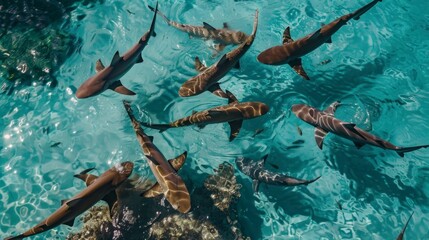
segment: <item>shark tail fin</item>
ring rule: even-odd
[[[168,124],[152,124],[140,122],[142,123],[140,124],[146,127],[149,127],[150,128],[159,130],[160,134],[161,133],[166,130],[172,127]]]
[[[152,8],[154,7],[148,5],[148,8],[152,11],[164,18],[164,19],[169,25],[171,24],[171,20],[168,18],[167,18],[165,14],[164,14],[156,8]]]
[[[403,147],[396,149],[395,150],[400,157],[404,157],[404,153],[405,153],[417,150],[421,148],[425,148],[429,147],[429,145],[420,145],[422,146],[407,147]]]

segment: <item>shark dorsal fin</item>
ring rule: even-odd
[[[206,67],[200,60],[198,56],[196,57],[195,58],[195,69],[200,72],[204,71],[206,68]]]
[[[233,140],[237,137],[241,128],[243,121],[244,120],[241,119],[237,120],[228,122],[230,126],[231,130],[229,141],[231,142]]]
[[[302,66],[302,62],[301,58],[297,58],[294,60],[289,62],[289,64],[296,72],[297,73],[305,79],[307,80],[311,80],[310,79],[305,71]]]
[[[184,165],[187,155],[187,151],[185,151],[185,152],[175,158],[168,160],[169,163],[173,168],[176,172]]]
[[[332,116],[333,116],[337,108],[340,104],[340,101],[337,101],[329,105],[329,107],[324,110],[324,112]]]
[[[223,25],[224,30],[225,29],[229,29],[229,26],[227,22],[224,22]]]
[[[364,143],[353,141],[355,142],[353,142],[357,149],[359,149],[365,145]]]
[[[266,155],[262,157],[262,163],[263,165],[261,166],[265,166],[265,164],[269,154],[266,154]]]
[[[226,90],[226,93],[228,97],[228,102],[229,104],[233,103],[237,103],[239,102],[237,98],[228,90]]]
[[[101,60],[102,59],[98,59],[96,63],[96,72],[98,72],[102,71],[105,67]]]
[[[223,64],[227,61],[227,56],[225,53],[220,60],[216,63],[216,66],[219,66]]]
[[[204,29],[205,28],[208,30],[210,30],[213,31],[217,29],[215,28],[209,24],[205,22],[203,22]]]
[[[290,31],[290,27],[289,26],[284,30],[283,35],[283,44],[289,43],[294,41],[291,37]]]
[[[67,222],[63,223],[63,224],[71,227],[75,224],[74,223],[75,218],[72,219]]]
[[[142,63],[144,61],[141,54],[140,54],[137,59],[136,63]]]
[[[327,132],[321,128],[317,127],[315,129],[315,139],[317,144],[320,149],[324,148],[323,147],[323,144],[324,138],[327,134]]]
[[[322,29],[319,29],[313,33],[308,39],[308,41],[310,41],[318,38],[320,34],[321,30]]]
[[[110,65],[114,65],[118,63],[121,59],[120,54],[119,56],[119,51],[117,51],[114,55],[113,57]]]

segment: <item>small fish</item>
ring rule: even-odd
[[[254,136],[258,135],[264,131],[264,128],[259,128],[258,130],[257,128],[252,136],[252,137],[256,137]]]
[[[301,128],[297,125],[296,124],[296,128],[299,135],[302,136],[302,132]]]
[[[52,144],[51,143],[50,147],[57,147],[62,143],[60,142],[56,142]]]
[[[331,62],[333,60],[328,59],[326,60],[325,60],[319,63],[319,65],[325,65]]]

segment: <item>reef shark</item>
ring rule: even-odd
[[[360,16],[373,7],[377,2],[381,2],[381,0],[373,0],[373,1],[354,12],[349,14],[343,15],[327,25],[323,25],[320,29],[300,39],[294,41],[291,37],[289,27],[286,28],[283,34],[283,44],[278,46],[272,47],[259,54],[257,58],[259,62],[271,65],[280,65],[288,63],[297,73],[307,80],[310,79],[302,66],[301,57],[311,52],[325,43],[331,43],[332,41],[331,37],[335,33],[351,19],[359,20]]]
[[[208,124],[228,122],[230,126],[231,130],[229,141],[232,141],[238,134],[241,128],[243,120],[258,117],[265,114],[269,111],[269,107],[265,104],[260,102],[246,102],[240,103],[230,91],[226,91],[229,96],[229,104],[224,106],[220,106],[199,112],[193,112],[193,114],[187,117],[182,118],[167,124],[156,124],[142,123],[144,126],[160,130],[160,132],[164,131],[170,128],[187,126],[192,125],[196,125],[200,127],[203,127]]]
[[[241,44],[246,40],[247,36],[244,32],[238,31],[234,31],[230,29],[227,23],[224,23],[222,29],[217,29],[205,22],[203,22],[203,26],[193,26],[191,25],[178,23],[167,18],[166,15],[150,6],[148,6],[151,10],[157,13],[164,18],[168,25],[172,26],[180,30],[189,34],[189,36],[193,36],[200,37],[204,39],[212,39],[218,43],[215,49],[219,51],[223,50],[226,45],[233,44]]]
[[[183,213],[188,212],[191,208],[190,196],[185,184],[182,179],[177,173],[174,167],[168,162],[164,156],[152,142],[153,138],[146,135],[141,128],[139,123],[135,118],[132,112],[131,105],[125,101],[123,103],[130,119],[138,140],[148,161],[148,163],[159,185],[160,186],[154,186],[149,192],[143,193],[143,196],[148,197],[156,196],[158,192],[162,192],[167,200],[172,206],[175,209]],[[187,155],[183,154],[176,158],[179,163]]]
[[[258,20],[258,10],[256,10],[252,34],[246,38],[246,40],[235,49],[223,55],[221,59],[209,67],[202,65],[202,63],[196,60],[196,68],[200,69],[200,73],[196,76],[188,80],[183,84],[179,90],[179,95],[183,97],[187,97],[197,95],[207,90],[211,92],[215,92],[219,90],[219,86],[217,82],[230,71],[233,67],[240,68],[239,60],[247,51],[251,46],[255,38],[257,30]]]
[[[398,236],[396,240],[403,240],[404,235],[407,227],[414,213],[413,211],[412,213],[408,219],[400,234]]]
[[[60,208],[47,218],[29,230],[17,236],[4,239],[6,240],[21,239],[47,231],[56,227],[62,224],[65,224],[69,226],[73,226],[74,220],[76,217],[90,208],[100,200],[110,201],[110,198],[105,198],[123,183],[126,181],[132,172],[134,166],[132,162],[124,162],[119,165],[115,166],[108,170],[95,180],[86,188],[81,192],[69,200],[63,200]]]
[[[268,155],[265,155],[262,159],[258,161],[254,161],[243,157],[236,158],[236,163],[241,172],[253,179],[253,188],[254,192],[258,192],[259,184],[260,182],[264,182],[268,184],[274,185],[293,186],[303,185],[307,185],[319,179],[320,176],[314,179],[310,180],[304,180],[291,177],[283,174],[279,174],[266,170],[264,167]]]
[[[76,98],[86,98],[94,96],[108,89],[110,89],[122,94],[129,95],[135,95],[135,93],[124,87],[119,79],[129,71],[134,65],[134,64],[144,62],[141,53],[148,43],[150,36],[156,36],[154,29],[155,28],[156,14],[154,14],[150,28],[139,40],[140,41],[136,44],[121,57],[118,51],[115,53],[109,66],[108,67],[104,67],[100,60],[97,61],[96,66],[97,73],[85,81],[78,89],[76,93]],[[158,6],[157,2],[156,9]]]
[[[335,111],[340,102],[333,102],[326,110],[322,111],[310,106],[303,104],[297,104],[292,106],[292,112],[299,118],[311,125],[315,126],[315,139],[319,148],[322,149],[324,137],[330,132],[341,137],[348,139],[354,142],[355,145],[358,149],[367,144],[382,148],[396,151],[399,156],[403,157],[404,153],[428,147],[429,145],[416,146],[412,147],[400,147],[396,146],[391,143],[377,137],[357,127],[356,124],[348,122],[344,122],[334,117]]]

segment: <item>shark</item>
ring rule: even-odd
[[[182,213],[186,213],[190,211],[191,207],[190,195],[185,184],[182,179],[177,173],[174,164],[170,164],[159,150],[153,143],[153,138],[144,133],[139,123],[134,116],[129,102],[123,100],[123,104],[127,112],[138,140],[148,161],[149,166],[159,185],[155,185],[149,192],[142,193],[144,197],[150,197],[157,196],[157,193],[163,193],[165,197],[172,207]],[[181,162],[183,158],[186,158],[186,154],[182,154],[171,162]]]
[[[315,127],[315,139],[319,148],[322,149],[324,138],[330,132],[341,137],[348,139],[354,142],[355,146],[359,149],[366,144],[375,146],[381,148],[395,151],[399,156],[404,157],[404,153],[428,147],[429,145],[425,145],[409,147],[398,147],[389,142],[369,133],[369,132],[357,127],[356,124],[349,122],[344,122],[334,117],[335,112],[340,103],[339,101],[332,103],[326,110],[322,111],[305,104],[296,104],[292,106],[292,112],[299,118],[311,125]]]
[[[224,76],[233,68],[240,68],[239,60],[247,51],[251,46],[256,36],[258,21],[258,10],[256,10],[253,27],[252,33],[247,37],[245,41],[236,48],[229,52],[225,54],[215,63],[208,67],[203,65],[199,60],[196,60],[196,68],[201,71],[198,75],[193,77],[188,80],[180,87],[179,92],[180,97],[187,97],[197,95],[207,90],[219,96],[216,92],[220,89],[219,86],[218,81]]]
[[[269,111],[269,107],[265,104],[261,102],[244,102],[240,103],[234,95],[227,90],[226,93],[229,97],[229,104],[212,108],[198,112],[194,111],[192,115],[182,118],[167,124],[158,124],[140,123],[144,126],[151,128],[160,130],[162,132],[170,128],[182,127],[185,126],[196,125],[200,127],[203,127],[208,124],[228,122],[231,129],[229,140],[231,141],[235,139],[239,133],[244,119],[250,119],[264,115]]]
[[[327,25],[323,25],[320,29],[304,37],[294,41],[291,37],[290,31],[290,27],[286,28],[283,33],[283,44],[269,48],[260,53],[257,58],[259,62],[270,65],[279,65],[288,64],[301,76],[306,80],[310,80],[302,65],[301,57],[313,51],[325,43],[332,43],[332,35],[336,33],[339,29],[352,19],[359,20],[361,16],[375,5],[383,0],[373,0],[373,1],[354,12],[342,16],[336,19]]]
[[[245,174],[253,179],[253,188],[254,192],[258,192],[259,184],[261,182],[273,185],[291,186],[306,185],[314,182],[320,178],[320,176],[314,179],[310,180],[306,180],[294,178],[283,174],[276,173],[266,170],[264,166],[268,155],[265,155],[262,159],[258,161],[254,161],[250,159],[242,157],[236,158],[236,163],[239,170]]]
[[[100,59],[96,63],[96,74],[88,79],[80,86],[76,92],[76,98],[88,98],[99,94],[108,89],[113,90],[121,94],[128,95],[135,95],[135,93],[127,88],[121,83],[120,78],[124,75],[137,63],[144,62],[141,53],[147,45],[151,36],[156,36],[154,29],[155,28],[156,14],[154,14],[149,30],[141,37],[137,43],[122,56],[121,57],[118,50],[113,57],[109,66],[105,68]],[[158,6],[157,2],[156,9]]]
[[[113,167],[105,172],[96,179],[90,185],[77,195],[67,200],[62,200],[61,207],[56,210],[55,212],[35,226],[20,235],[6,238],[5,240],[12,240],[21,239],[47,231],[56,227],[62,224],[73,226],[75,218],[90,208],[100,200],[105,200],[109,202],[111,200],[107,197],[117,188],[128,179],[133,170],[134,164],[131,162],[124,162]]]
[[[407,227],[414,213],[413,211],[412,213],[408,219],[405,225],[402,230],[398,236],[396,240],[403,240],[404,235]]]
[[[207,23],[203,21],[203,26],[196,26],[185,24],[179,23],[171,20],[164,14],[160,11],[150,6],[148,6],[151,10],[163,17],[167,24],[175,28],[187,33],[191,36],[200,37],[204,39],[210,39],[214,40],[217,44],[215,48],[218,51],[222,51],[226,45],[234,44],[235,45],[243,43],[247,37],[246,33],[239,31],[235,31],[230,29],[227,23],[223,23],[223,28],[218,29]]]

